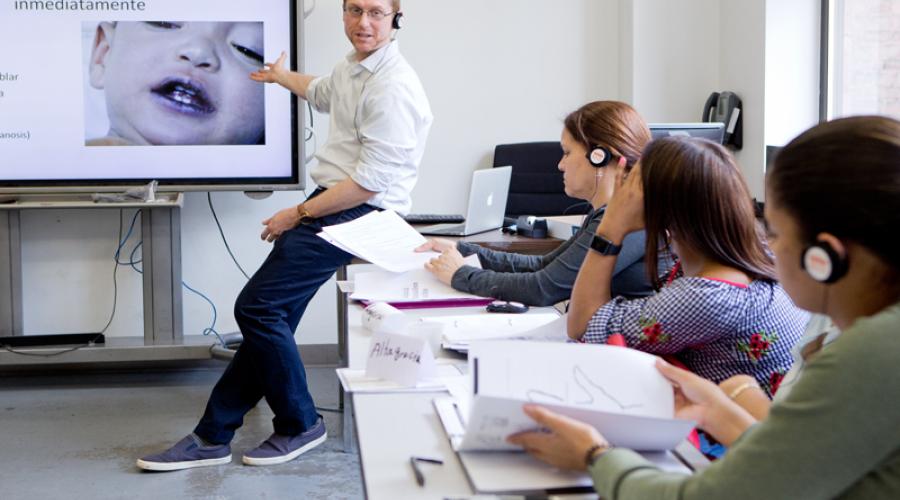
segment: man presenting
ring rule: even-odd
[[[275,244],[270,254],[238,296],[234,315],[245,339],[213,390],[202,419],[193,432],[166,451],[137,460],[138,467],[149,470],[173,470],[231,462],[230,443],[245,414],[264,396],[274,413],[274,433],[258,447],[243,454],[244,465],[268,465],[286,462],[324,442],[327,436],[322,418],[317,412],[307,386],[305,372],[293,335],[312,296],[351,256],[315,235],[325,226],[346,222],[378,209],[391,209],[404,214],[412,207],[410,197],[433,117],[419,78],[401,54],[392,33],[400,27],[400,0],[343,0],[344,31],[354,48],[327,77],[313,77],[284,69],[285,54],[250,76],[253,80],[279,84],[308,101],[317,111],[330,113],[330,133],[310,173],[318,188],[302,204],[285,208],[263,222],[262,238]]]

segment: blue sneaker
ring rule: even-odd
[[[137,467],[150,471],[171,471],[197,467],[217,465],[230,463],[232,459],[230,444],[204,446],[202,441],[193,433],[184,438],[167,450],[161,453],[146,456],[137,460]]]
[[[256,448],[244,454],[242,460],[244,464],[256,466],[280,464],[291,460],[325,442],[327,438],[327,434],[323,420],[320,415],[315,425],[301,434],[294,436],[286,436],[273,433],[270,437]]]

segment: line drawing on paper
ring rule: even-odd
[[[561,403],[569,403],[581,406],[592,406],[601,396],[610,402],[623,412],[643,407],[644,403],[635,403],[627,404],[612,395],[604,386],[590,378],[582,367],[578,365],[572,365],[572,382],[577,388],[575,392],[583,395],[579,398],[569,398],[568,390],[570,382],[564,384],[566,394],[561,395],[547,390],[533,387],[525,389],[526,399],[530,402],[547,402],[551,400]],[[508,379],[508,384],[512,381]]]
[[[604,396],[623,411],[643,407],[642,403],[629,404],[625,404],[614,397],[602,386],[590,379],[584,371],[579,365],[573,365],[573,379],[576,385],[583,390],[588,398],[586,401],[576,401],[576,404],[585,405],[591,405],[595,400],[594,396],[591,392],[582,382],[591,386],[598,390]]]

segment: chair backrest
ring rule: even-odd
[[[512,165],[512,175],[506,209],[506,217],[517,217],[521,215],[570,215],[587,213],[590,206],[582,200],[570,197],[565,194],[562,173],[556,168],[562,156],[562,150],[559,142],[530,142],[526,143],[504,144],[495,146],[493,167]]]

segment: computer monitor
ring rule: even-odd
[[[700,137],[708,139],[720,144],[724,142],[725,124],[720,122],[697,122],[695,123],[653,123],[649,124],[652,138],[654,139],[673,136]]]

